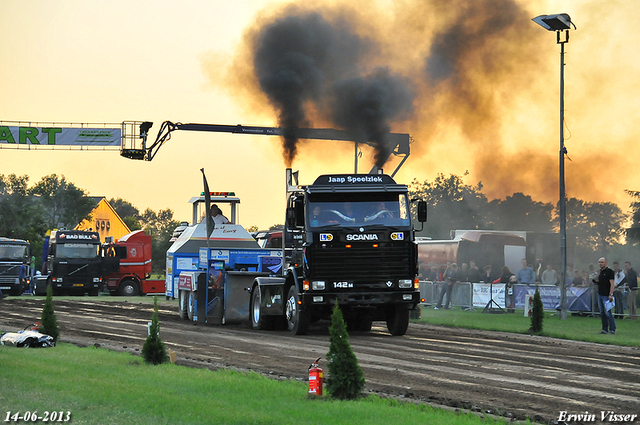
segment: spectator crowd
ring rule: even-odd
[[[473,259],[468,263],[457,264],[452,262],[442,263],[420,263],[419,276],[421,280],[443,283],[435,309],[449,308],[451,303],[451,293],[455,284],[459,282],[484,283],[504,283],[509,286],[515,284],[561,286],[560,274],[549,263],[544,266],[542,260],[536,260],[534,265],[530,266],[525,258],[521,260],[522,267],[515,274],[505,265],[499,270],[492,270],[491,264],[480,268]],[[613,292],[617,307],[616,314],[621,315],[625,309],[630,319],[637,320],[638,286],[638,275],[629,260],[624,263],[624,271],[618,261],[613,262],[614,284],[615,288]],[[596,269],[593,264],[589,264],[586,270],[574,270],[572,266],[567,266],[566,275],[566,287],[596,287],[601,268]]]

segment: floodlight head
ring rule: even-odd
[[[572,25],[576,30],[577,28],[571,20],[570,16],[565,13],[560,14],[548,15],[541,15],[534,18],[532,20],[544,28],[550,31],[557,31],[570,30]]]

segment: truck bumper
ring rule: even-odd
[[[13,282],[11,283],[0,283],[0,288],[5,295],[11,294],[12,295],[18,295],[22,294],[25,289],[28,289],[22,285],[22,284],[18,282],[14,283]]]
[[[334,305],[337,301],[340,305],[359,306],[364,306],[404,303],[409,304],[418,304],[420,295],[419,291],[410,290],[412,291],[382,292],[373,292],[361,293],[355,292],[341,293],[307,292],[303,294],[302,298],[304,304],[312,305],[315,304],[327,304]]]
[[[413,311],[420,302],[420,295],[419,291],[409,290],[411,291],[385,292],[361,293],[315,293],[307,292],[302,295],[302,308],[318,318],[326,318],[330,317],[333,307],[337,302],[341,307],[346,318],[352,316],[369,315],[375,320],[384,320],[389,307],[403,305],[408,309]]]
[[[97,291],[101,290],[103,286],[102,282],[86,282],[80,283],[58,282],[52,282],[52,289],[57,290],[78,290]]]

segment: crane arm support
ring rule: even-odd
[[[121,149],[121,155],[133,159],[142,159],[151,161],[161,146],[171,138],[171,133],[175,130],[209,132],[220,132],[237,134],[256,135],[279,136],[283,134],[282,128],[272,127],[233,125],[206,124],[192,123],[173,123],[165,120],[162,124],[155,141],[151,145],[146,146],[147,133],[151,123],[147,123],[146,131],[140,131],[139,135],[133,136],[128,139],[142,139],[142,149]],[[297,128],[295,134],[298,139],[306,139],[350,141],[375,146],[375,144],[344,130],[321,128]],[[410,153],[410,135],[401,133],[388,133],[386,136],[388,144],[393,147],[393,154],[407,157]]]

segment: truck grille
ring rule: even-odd
[[[0,283],[5,284],[18,284],[18,278],[19,274],[20,264],[3,263],[5,264],[0,264]]]
[[[374,283],[397,279],[404,279],[413,278],[411,252],[408,244],[401,245],[381,244],[377,249],[370,246],[359,246],[355,244],[350,248],[342,246],[328,246],[324,248],[315,247],[306,251],[311,269],[311,276],[313,280],[346,281],[369,283]]]
[[[9,277],[1,277],[0,275],[0,284],[17,284],[18,282],[18,278],[17,276]]]
[[[52,274],[55,277],[63,277],[65,285],[82,284],[89,284],[93,283],[93,277],[100,277],[100,271],[99,264],[90,264],[86,267],[85,264],[57,264]]]

